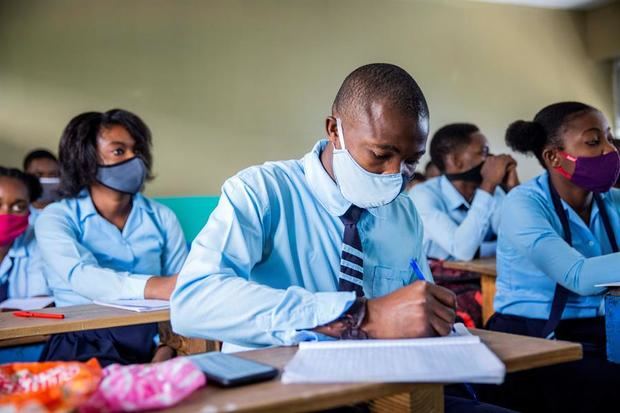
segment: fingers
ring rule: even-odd
[[[429,307],[434,315],[440,319],[452,325],[456,318],[456,312],[454,308],[446,306],[438,301],[433,297],[429,297],[428,303]]]
[[[453,323],[447,322],[433,314],[432,313],[429,317],[430,324],[436,335],[440,336],[444,336],[449,335],[452,329]]]
[[[428,287],[431,295],[440,302],[444,305],[454,309],[456,308],[456,297],[454,293],[448,289],[434,284],[429,283]]]

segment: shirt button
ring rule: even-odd
[[[589,241],[588,244],[590,246],[594,246],[594,242],[593,241]]]

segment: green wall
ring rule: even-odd
[[[579,13],[461,1],[325,0],[234,0],[206,1],[114,0],[0,0],[0,164],[18,165],[27,150],[39,146],[55,148],[62,128],[73,115],[83,111],[122,107],[140,114],[153,130],[156,180],[147,188],[150,195],[217,194],[224,179],[244,167],[269,160],[299,158],[322,136],[324,121],[341,80],[355,67],[369,62],[386,61],[402,65],[418,79],[430,103],[433,130],[450,121],[474,121],[491,140],[494,152],[502,151],[505,126],[515,118],[530,117],[543,105],[563,99],[580,99],[612,113],[610,65],[591,61],[584,46],[584,17]],[[521,175],[528,178],[539,171],[532,159],[521,163]]]

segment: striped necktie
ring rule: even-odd
[[[364,210],[362,208],[352,205],[343,216],[339,217],[345,226],[344,230],[341,259],[340,264],[339,285],[338,287],[339,291],[355,291],[357,296],[363,296],[363,252],[362,245],[357,226],[357,224]]]

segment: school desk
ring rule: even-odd
[[[408,384],[396,383],[320,384],[282,384],[278,378],[270,381],[236,388],[224,389],[209,384],[166,412],[183,413],[206,412],[212,413],[223,412],[305,412],[331,408],[343,405],[369,401],[374,412],[443,412],[443,385],[431,383]],[[505,363],[507,372],[514,372],[582,359],[582,350],[579,344],[561,341],[554,341],[481,330],[471,330],[473,334],[479,335],[492,351]],[[236,355],[275,366],[281,369],[295,354],[297,347],[281,347],[237,353]]]
[[[470,261],[443,261],[443,267],[449,269],[468,271],[478,273],[480,274],[481,289],[482,297],[482,314],[483,324],[486,324],[487,320],[494,314],[493,302],[496,291],[496,286],[495,286],[497,274],[496,265],[496,257],[489,258],[477,259]]]

